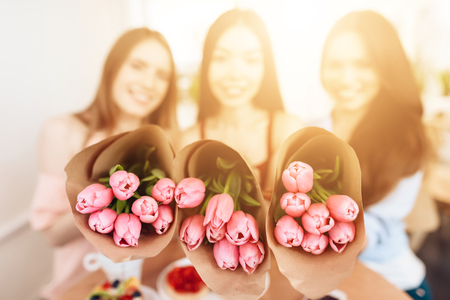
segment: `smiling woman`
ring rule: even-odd
[[[275,153],[283,141],[292,133],[302,127],[302,123],[295,117],[286,113],[281,99],[270,40],[265,26],[260,17],[253,12],[234,9],[225,13],[218,18],[210,28],[205,40],[200,76],[200,86],[198,123],[183,133],[182,138],[183,145],[205,138],[219,140],[232,147],[240,153],[253,168],[254,173],[263,189],[270,189],[273,172]]]
[[[172,141],[176,141],[178,129],[175,112],[176,99],[175,72],[171,51],[165,39],[160,33],[144,28],[139,28],[127,32],[119,38],[112,48],[106,60],[100,84],[94,102],[85,110],[76,114],[56,117],[46,122],[42,127],[39,148],[40,171],[38,184],[34,195],[30,222],[34,230],[41,231],[50,244],[54,246],[53,277],[51,282],[42,290],[41,297],[45,299],[55,299],[65,290],[81,278],[86,272],[82,266],[82,260],[85,255],[95,249],[81,234],[74,222],[65,190],[64,168],[73,156],[84,148],[108,137],[122,132],[134,130],[145,124],[157,124],[164,129]]]

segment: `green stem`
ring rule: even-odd
[[[223,192],[224,194],[228,194],[230,188],[231,182],[233,178],[235,171],[236,170],[232,170],[228,175],[225,185]]]
[[[202,207],[200,211],[201,216],[202,215],[205,215],[206,209],[209,202],[213,195],[214,194],[210,193],[207,198],[204,202]]]

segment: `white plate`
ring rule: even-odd
[[[144,300],[160,300],[160,298],[156,291],[150,287],[142,285],[141,285],[140,289],[142,293],[143,297]]]
[[[167,275],[174,267],[182,267],[192,265],[188,259],[189,258],[183,258],[172,263],[165,268],[163,270],[159,275],[157,281],[157,289],[160,300],[173,300],[165,291],[164,287],[164,283]],[[211,291],[210,292],[200,299],[201,300],[223,300],[225,299]]]

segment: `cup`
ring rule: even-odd
[[[99,252],[93,252],[86,255],[83,260],[83,265],[86,270],[92,272],[97,270],[100,268],[102,269],[110,282],[117,280],[124,281],[131,277],[135,277],[141,281],[143,259],[141,259],[124,262],[115,263],[101,253]]]

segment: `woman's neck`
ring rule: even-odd
[[[256,107],[252,104],[249,104],[235,108],[223,107],[220,108],[218,113],[214,119],[221,124],[225,124],[230,127],[240,127],[247,126],[247,124],[252,123],[254,118],[259,114],[262,110]]]
[[[142,119],[134,116],[132,116],[128,115],[123,113],[118,116],[116,125],[115,126],[112,131],[113,131],[113,134],[118,134],[123,132],[132,131],[137,129],[142,126],[143,121]]]

